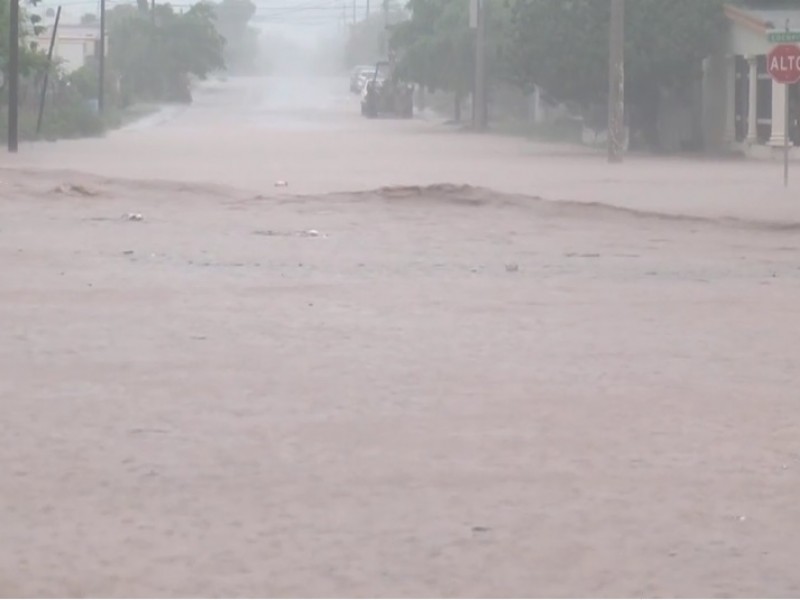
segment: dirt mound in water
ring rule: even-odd
[[[487,204],[498,198],[500,194],[481,188],[465,185],[442,183],[423,186],[387,186],[370,193],[388,200],[421,199],[439,201],[477,206]]]
[[[384,200],[415,200],[471,206],[496,206],[514,207],[533,212],[542,217],[588,219],[599,221],[630,220],[651,220],[679,224],[683,223],[771,231],[800,231],[800,222],[779,222],[764,220],[749,220],[723,217],[715,218],[675,213],[668,213],[644,209],[635,209],[597,202],[586,202],[568,199],[549,199],[534,195],[507,194],[481,187],[448,183],[408,186],[387,186],[354,195],[362,199],[377,197]]]

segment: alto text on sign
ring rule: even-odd
[[[779,83],[786,84],[793,84],[800,81],[800,46],[793,44],[780,44],[774,48],[769,54],[767,58],[767,68],[772,79]]]

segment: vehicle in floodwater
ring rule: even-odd
[[[414,88],[413,84],[400,80],[397,76],[392,64],[386,60],[376,63],[372,77],[363,88],[361,98],[361,114],[368,118],[375,118],[383,116],[390,116],[404,118],[413,118],[413,100]]]

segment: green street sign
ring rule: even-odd
[[[789,43],[800,42],[800,32],[790,31],[784,31],[782,32],[772,32],[768,34],[768,41],[771,43]]]

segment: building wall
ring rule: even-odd
[[[708,152],[717,153],[723,151],[725,147],[726,85],[726,72],[725,57],[723,52],[719,51],[704,60],[703,67],[702,94],[702,130],[704,147]]]
[[[60,25],[54,48],[54,57],[60,60],[62,70],[67,74],[71,73],[85,65],[88,58],[95,55],[95,47],[99,38],[97,28],[73,25]],[[36,40],[38,46],[46,52],[49,47],[52,29],[48,28]]]
[[[81,67],[85,64],[87,56],[86,45],[83,40],[62,40],[57,41],[54,53],[61,61],[61,66],[64,72],[68,74],[73,72]]]
[[[746,56],[766,54],[769,50],[769,45],[763,36],[747,28],[735,24],[731,24],[728,31],[726,48],[733,54]]]

